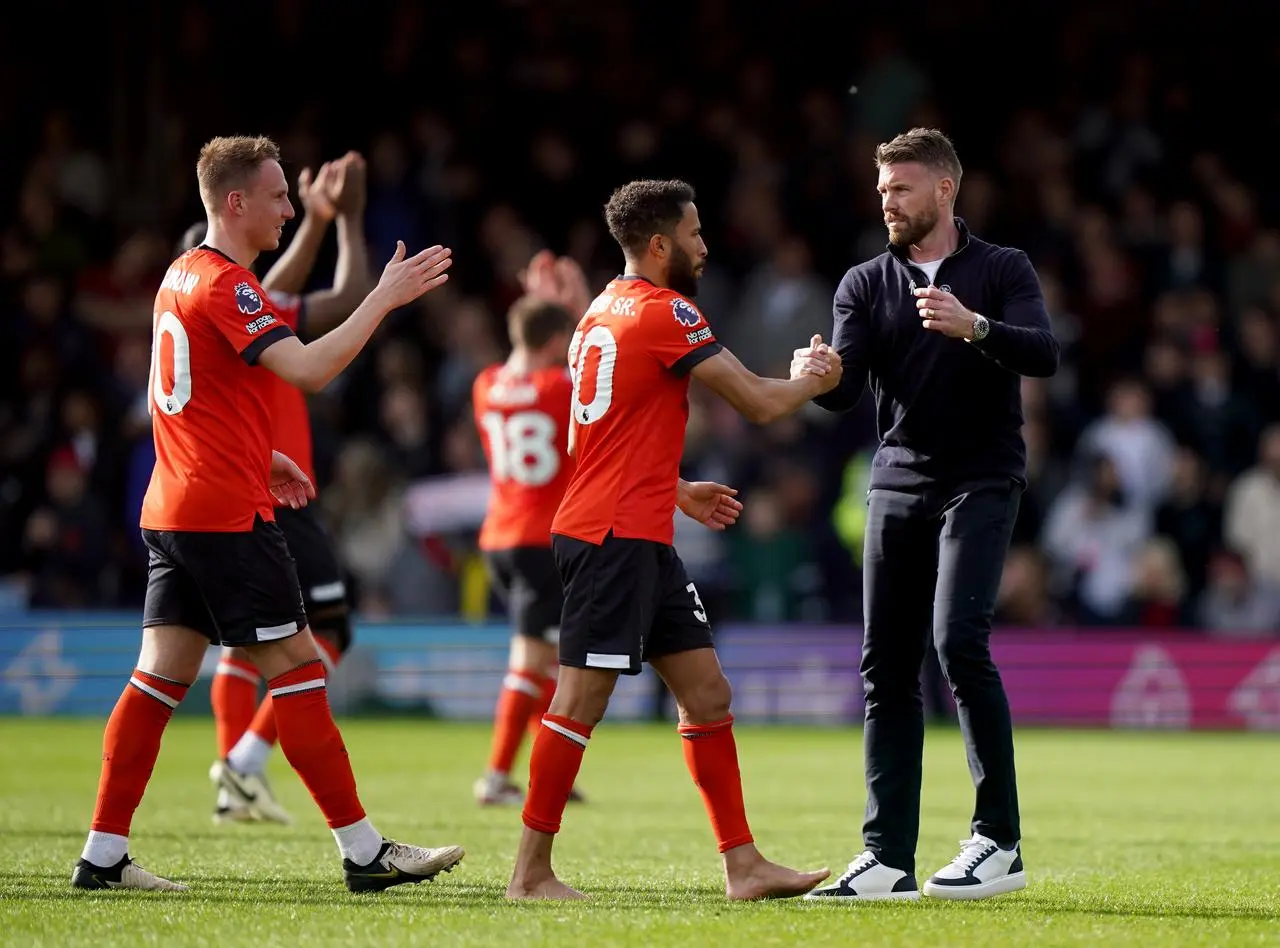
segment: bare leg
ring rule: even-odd
[[[705,648],[667,655],[650,663],[670,688],[678,704],[681,736],[685,739],[685,757],[691,773],[703,796],[723,858],[727,897],[733,901],[791,897],[807,893],[831,874],[828,869],[802,872],[767,861],[756,847],[747,824],[730,710],[731,690],[713,649]]]
[[[581,899],[587,897],[556,879],[552,864],[553,843],[592,728],[602,719],[617,679],[617,671],[562,667],[556,692],[542,728],[535,742],[530,764],[531,782],[524,812],[524,827],[506,897],[513,899]]]

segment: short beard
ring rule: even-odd
[[[906,226],[896,231],[889,231],[889,240],[892,245],[899,248],[908,248],[926,237],[936,226],[940,216],[936,207],[914,218],[908,218],[905,222]]]
[[[675,247],[669,264],[667,278],[668,288],[687,298],[696,298],[698,287],[698,280],[691,257],[679,247]]]

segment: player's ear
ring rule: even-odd
[[[954,179],[949,176],[944,175],[939,178],[936,183],[937,194],[942,203],[952,203],[955,199],[956,195],[956,191]]]
[[[651,236],[649,240],[649,250],[652,255],[659,258],[665,257],[669,251],[668,242],[668,238],[664,235],[659,233]]]
[[[245,204],[245,195],[243,191],[239,190],[233,190],[228,192],[226,199],[227,208],[233,213],[237,215],[243,213]]]

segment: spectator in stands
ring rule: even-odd
[[[1257,583],[1250,575],[1244,558],[1235,551],[1221,549],[1213,555],[1209,563],[1209,584],[1197,604],[1196,618],[1200,625],[1212,634],[1227,637],[1280,637],[1280,589]]]
[[[1274,423],[1265,430],[1259,441],[1259,463],[1239,477],[1228,491],[1225,508],[1225,541],[1242,555],[1250,575],[1260,582],[1280,587],[1280,423]]]
[[[1074,605],[1077,618],[1088,624],[1111,624],[1120,620],[1126,603],[1133,590],[1132,563],[1150,533],[1148,515],[1141,509],[1126,502],[1116,463],[1106,453],[1098,453],[1087,459],[1080,480],[1066,487],[1049,509],[1041,545],[1051,565],[1055,592]]]

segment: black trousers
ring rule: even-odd
[[[864,741],[867,799],[863,844],[886,865],[913,873],[919,828],[924,722],[920,675],[931,631],[942,668],[954,694],[977,799],[971,829],[1007,847],[1020,839],[1012,728],[1007,698],[988,643],[998,590],[1022,490],[1010,480],[960,491],[933,489],[917,494],[876,489],[870,493],[864,556],[864,639],[861,668],[866,700]]]

